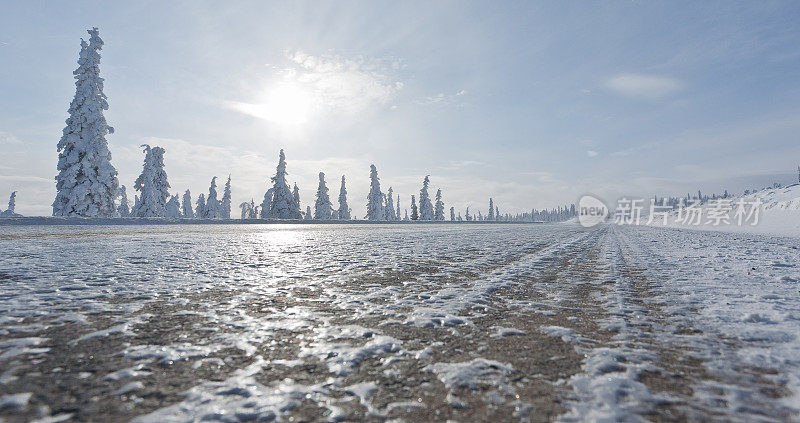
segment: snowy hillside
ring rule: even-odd
[[[680,212],[676,211],[671,214],[668,220],[668,226],[710,230],[769,234],[787,236],[800,236],[800,183],[784,187],[763,189],[752,193],[731,198],[730,205],[729,224],[722,222],[718,225],[709,220],[710,216],[722,207],[719,202],[712,201],[700,205],[701,223],[697,225],[681,222]],[[756,204],[760,204],[760,210],[757,214],[758,218],[754,225],[754,215],[748,220],[744,219],[740,226],[736,218],[736,213],[739,204],[744,204],[747,209]],[[656,217],[656,221],[661,222]]]

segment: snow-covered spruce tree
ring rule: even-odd
[[[244,203],[240,203],[239,207],[241,210],[240,219],[244,220],[249,218],[252,212],[252,207],[250,202],[242,202]]]
[[[117,208],[117,215],[120,217],[130,217],[131,213],[127,197],[126,188],[123,184],[119,189],[120,204]]]
[[[400,221],[400,214],[401,216],[400,209],[400,197],[398,193],[397,197],[396,210],[396,220]]]
[[[454,221],[456,220],[454,207],[451,207],[450,210],[450,221]]]
[[[249,213],[248,219],[257,219],[258,217],[258,211],[259,207],[254,203],[254,199],[251,198],[250,207],[250,215]]]
[[[177,194],[170,197],[169,201],[166,203],[165,210],[165,217],[170,218],[181,218],[180,205],[180,201]]]
[[[499,209],[496,204],[495,207],[495,220],[497,220],[499,221],[501,217],[499,211]]]
[[[270,212],[272,205],[272,201],[274,194],[274,188],[269,188],[265,194],[264,198],[261,204],[260,217],[263,219],[270,218]]]
[[[339,206],[338,213],[338,220],[350,220],[351,216],[349,206],[347,200],[347,193],[345,180],[345,176],[342,174],[340,191],[338,199]]]
[[[462,221],[463,220],[460,212],[459,211],[457,218],[458,221]]]
[[[167,175],[164,169],[164,149],[160,147],[152,147],[143,144],[145,156],[142,172],[135,182],[134,189],[140,192],[139,197],[140,201],[139,205],[134,212],[135,217],[166,217],[166,211],[165,207],[168,197],[170,197],[169,192],[170,185],[167,180]]]
[[[90,37],[88,45],[82,38],[77,68],[73,73],[75,79],[76,91],[68,111],[69,115],[61,138],[57,146],[59,157],[56,180],[56,196],[52,204],[54,216],[113,217],[116,212],[115,200],[118,188],[117,171],[111,163],[111,155],[106,138],[107,134],[113,133],[113,128],[107,124],[103,114],[103,110],[108,110],[107,98],[103,92],[103,79],[99,74],[100,54],[103,44],[96,27],[88,31]]]
[[[434,220],[442,221],[445,219],[444,212],[444,205],[442,200],[442,196],[441,189],[437,189],[435,206],[434,213]]]
[[[220,218],[225,219],[231,219],[231,179],[230,174],[224,188],[222,200],[220,204]]]
[[[217,219],[221,217],[219,199],[218,201],[216,186],[217,188],[216,181],[217,177],[215,175],[211,181],[208,195],[205,200],[205,205],[204,214],[202,217],[209,219]]]
[[[397,220],[397,216],[395,214],[395,210],[393,198],[393,190],[391,186],[387,192],[385,204],[386,204],[385,209],[386,217],[385,215],[385,220],[389,221],[393,221]]]
[[[4,212],[0,214],[7,216],[13,216],[17,214],[14,210],[17,208],[17,193],[16,191],[12,191],[10,196],[8,196],[8,208]]]
[[[131,210],[131,212],[130,216],[135,217],[136,215],[136,211],[139,207],[140,205],[140,200],[138,195],[135,195],[134,198],[134,204]]]
[[[269,212],[269,217],[283,219],[299,219],[303,216],[300,211],[300,205],[296,203],[291,191],[286,181],[286,174],[287,176],[285,155],[282,148],[279,154],[279,161],[275,176],[271,178],[273,185],[273,194]]]
[[[313,215],[310,206],[307,206],[307,208],[304,217],[305,220],[311,220],[313,219]]]
[[[411,220],[409,219],[408,210],[406,209],[404,209],[404,219],[402,220],[407,221]]]
[[[295,182],[293,187],[292,194],[292,195],[295,201],[298,205],[299,207],[300,203],[300,196],[299,189],[296,183]]]
[[[204,217],[206,213],[205,208],[206,210],[206,204],[205,197],[203,193],[201,193],[198,198],[196,204],[195,212],[195,216],[200,219],[204,218]]]
[[[13,191],[10,195],[8,203],[8,208],[4,211],[0,211],[0,218],[17,217],[22,216],[15,212],[16,198],[16,191]]]
[[[182,218],[194,218],[195,216],[193,211],[192,206],[191,194],[188,188],[183,195],[182,200]]]
[[[319,172],[319,182],[314,211],[314,219],[319,220],[330,220],[331,218],[332,205],[328,193],[328,189],[326,185],[323,172]]]
[[[419,220],[419,215],[416,202],[415,197],[413,194],[411,197],[411,221],[415,221]]]
[[[429,179],[429,175],[426,175],[423,182],[423,186],[420,191],[419,208],[419,216],[420,220],[433,220],[434,216],[434,212],[433,205],[429,196],[428,189],[430,181]]]
[[[495,220],[494,207],[493,198],[490,198],[489,201],[489,205],[488,220]]]
[[[380,188],[380,184],[376,168],[373,163],[370,167],[370,180],[371,184],[369,193],[367,199],[368,200],[367,207],[367,219],[375,221],[383,220],[385,216],[383,201],[383,195]]]
[[[467,207],[465,213],[465,220],[468,221],[472,221],[472,217],[469,212],[469,207]]]
[[[10,214],[14,214],[15,213],[16,195],[16,191],[13,191],[10,195],[8,203],[8,207],[6,211]]]

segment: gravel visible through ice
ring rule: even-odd
[[[716,420],[737,421],[797,419],[800,406],[800,295],[800,239],[652,228],[598,226],[591,229],[562,225],[394,226],[189,225],[124,227],[58,226],[4,227],[0,239],[0,284],[0,420],[13,421],[60,419],[151,422],[289,420],[535,420]]]

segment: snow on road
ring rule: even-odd
[[[313,420],[407,419],[412,420],[668,420],[672,419],[760,421],[797,419],[800,406],[800,256],[800,239],[650,227],[599,226],[589,229],[562,224],[554,225],[334,226],[214,225],[114,227],[22,226],[0,228],[0,398],[0,418],[12,421],[52,417],[91,420],[188,421],[205,419],[231,421],[306,419]]]

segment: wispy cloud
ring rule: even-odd
[[[6,146],[17,145],[21,145],[22,141],[18,138],[12,134],[8,132],[0,131],[0,145]]]
[[[428,96],[421,100],[416,103],[421,104],[438,104],[440,105],[453,104],[464,105],[463,98],[467,93],[467,91],[463,89],[453,94],[440,93],[432,96]]]
[[[592,150],[587,150],[586,152],[588,157],[595,157],[599,155],[600,154],[596,151]]]
[[[634,98],[653,99],[662,98],[675,93],[683,89],[685,85],[682,81],[671,77],[629,73],[614,76],[608,79],[605,84],[606,88],[623,95]]]

